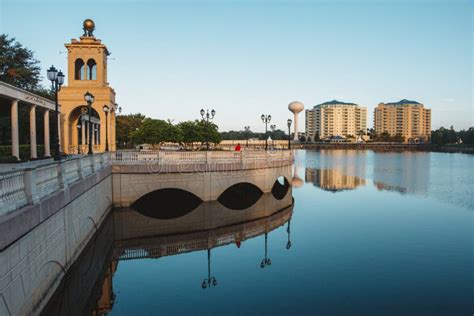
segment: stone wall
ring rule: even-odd
[[[84,192],[76,192],[73,199],[68,199],[66,204],[34,228],[10,245],[0,253],[0,315],[16,315],[35,314],[39,313],[60,282],[65,273],[74,262],[88,241],[98,228],[111,206],[112,194],[112,184],[110,175],[98,178],[98,175],[91,175],[88,179],[100,180],[88,186],[82,186]],[[48,203],[46,200],[39,203]],[[88,178],[81,181],[87,182]]]

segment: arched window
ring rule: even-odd
[[[84,80],[85,78],[85,74],[84,69],[85,71],[84,62],[82,59],[77,59],[75,62],[75,80]]]
[[[89,59],[87,63],[87,79],[90,80],[96,80],[97,78],[97,67],[96,63],[94,59]]]

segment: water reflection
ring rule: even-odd
[[[364,186],[366,184],[366,180],[358,177],[345,174],[340,170],[336,169],[320,169],[306,168],[305,179],[306,183],[311,183],[315,186],[327,191],[336,192],[347,190],[353,190],[360,186]]]
[[[217,201],[204,202],[193,211],[183,216],[173,219],[163,219],[147,217],[131,208],[115,209],[108,217],[63,280],[60,286],[41,314],[46,315],[102,315],[112,310],[115,300],[113,277],[121,261],[148,258],[154,259],[196,251],[207,251],[207,275],[200,285],[203,289],[217,286],[217,278],[211,271],[211,255],[212,249],[233,244],[240,248],[246,240],[263,235],[265,236],[265,265],[270,265],[272,261],[268,257],[268,236],[274,230],[288,223],[286,249],[291,248],[289,223],[293,210],[291,191],[281,200],[276,199],[271,193],[263,194],[255,204],[245,210],[237,212],[224,206]]]
[[[430,178],[430,153],[418,152],[406,152],[402,154],[398,153],[378,153],[374,155],[373,178],[374,185],[380,190],[396,191],[401,193],[420,194],[427,194]]]

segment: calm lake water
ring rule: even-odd
[[[45,314],[77,314],[108,313],[116,315],[375,315],[473,315],[474,308],[474,155],[431,153],[375,153],[371,151],[297,151],[295,174],[287,197],[279,200],[266,193],[248,210],[229,210],[217,202],[204,203],[193,211],[177,219],[157,219],[145,216],[133,210],[115,210],[85,250],[45,310]],[[159,232],[157,237],[130,238],[152,230]],[[282,207],[288,201],[293,193],[294,206]],[[206,243],[211,239],[216,242],[208,252]],[[182,234],[171,234],[175,230],[186,231]],[[164,255],[164,250],[178,255]]]

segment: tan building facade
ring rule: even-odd
[[[65,44],[68,52],[68,65],[67,86],[63,86],[59,94],[59,101],[62,110],[61,117],[61,142],[63,151],[70,154],[87,152],[89,125],[89,117],[83,108],[88,106],[83,96],[89,91],[94,97],[91,119],[92,129],[92,141],[94,152],[103,152],[106,147],[106,137],[108,138],[109,148],[113,152],[116,146],[115,129],[115,110],[117,106],[115,102],[115,91],[110,86],[107,80],[107,59],[109,52],[105,45],[93,35],[94,22],[87,19],[84,23],[84,35],[78,40],[72,39],[70,43]],[[106,114],[103,110],[104,105],[108,106],[110,110],[107,121],[108,127],[106,128]],[[108,130],[108,137],[105,136]]]
[[[375,132],[379,134],[386,132],[392,136],[400,135],[403,136],[405,142],[413,143],[417,143],[421,142],[425,143],[430,141],[431,135],[431,110],[424,108],[424,105],[418,102],[404,99],[398,102],[388,103],[381,103],[374,109],[374,124]]]
[[[350,136],[356,136],[361,134],[365,135],[367,130],[367,109],[356,104],[352,103],[347,103],[335,100],[316,105],[312,110],[306,110],[306,136],[308,140],[313,141],[319,136],[320,139],[323,139],[335,136],[345,137]]]

